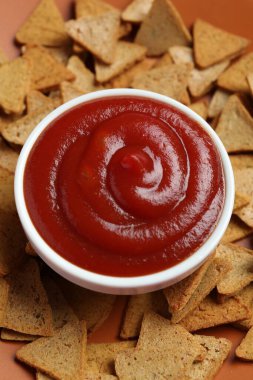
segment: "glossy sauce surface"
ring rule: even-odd
[[[38,140],[31,152],[25,169],[24,188],[26,202],[32,220],[39,232],[49,245],[62,256],[74,264],[94,272],[116,276],[133,276],[154,273],[172,266],[189,256],[207,240],[218,221],[224,202],[224,178],[220,157],[209,135],[195,122],[172,107],[148,99],[132,97],[124,97],[116,98],[108,97],[79,106],[67,112],[50,124]]]

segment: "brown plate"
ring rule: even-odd
[[[229,31],[253,40],[253,0],[173,0],[187,25],[191,26],[192,22],[197,18],[201,18]],[[22,1],[12,0],[0,0],[0,47],[12,58],[18,54],[18,50],[13,43],[13,39],[17,30],[32,10],[39,0],[26,0]],[[216,377],[215,380],[239,380],[237,379],[249,380],[253,380],[253,364],[242,362],[234,358],[234,350],[245,334],[231,327],[219,327],[205,330],[204,329],[203,334],[227,338],[231,340],[234,345],[229,357]],[[22,364],[16,363],[14,359],[16,350],[23,345],[19,343],[14,343],[0,342],[0,380],[25,380],[34,379],[34,373]],[[117,302],[111,315],[99,330],[93,334],[89,341],[92,342],[111,342],[117,340],[118,333],[120,328],[122,312],[125,305],[126,298],[122,297]],[[73,2],[70,0],[55,0],[62,12],[65,18],[69,18],[73,11]],[[110,3],[122,9],[131,1],[128,0],[111,0]],[[241,244],[253,248],[253,239],[245,239]]]

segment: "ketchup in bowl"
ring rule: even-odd
[[[155,100],[138,97],[127,96],[102,98],[81,104],[64,113],[50,124],[39,137],[29,155],[24,172],[24,194],[27,208],[34,225],[43,238],[57,253],[70,262],[92,272],[113,276],[139,276],[158,272],[174,266],[194,253],[209,237],[219,220],[225,199],[225,184],[221,158],[210,136],[197,122],[173,107]]]

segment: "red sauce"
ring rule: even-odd
[[[205,242],[213,230],[219,219],[224,201],[224,177],[220,156],[209,135],[194,121],[172,107],[159,102],[142,98],[128,97],[112,98],[94,101],[81,105],[65,113],[49,125],[40,137],[31,152],[26,165],[24,181],[24,190],[27,207],[34,225],[48,244],[63,257],[78,266],[97,273],[115,276],[133,276],[154,273],[171,267],[189,256]]]

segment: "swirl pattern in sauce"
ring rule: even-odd
[[[41,235],[54,250],[71,262],[86,269],[99,273],[118,276],[133,276],[153,273],[170,267],[181,261],[190,255],[207,240],[218,221],[224,202],[224,178],[220,157],[209,135],[195,122],[172,107],[158,102],[142,98],[124,97],[102,99],[81,105],[69,111],[56,120],[45,130],[31,152],[26,166],[24,186],[26,202],[32,220]]]

